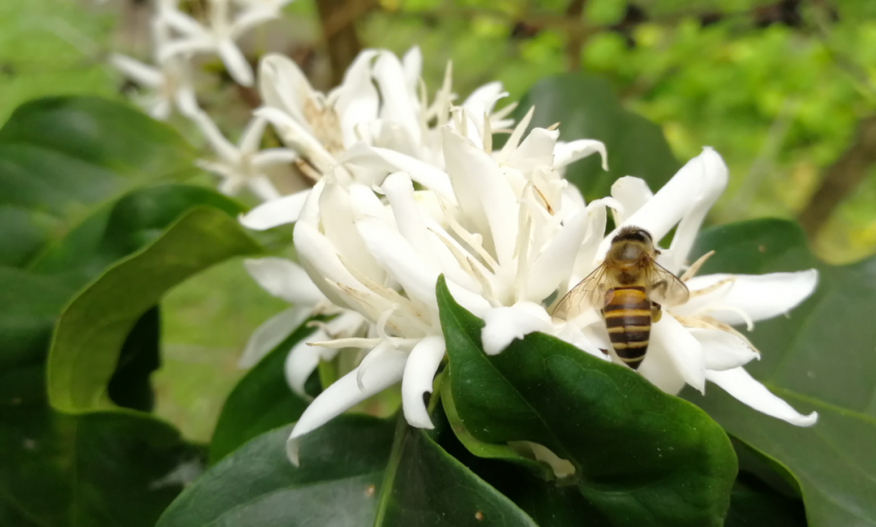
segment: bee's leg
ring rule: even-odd
[[[651,312],[652,324],[659,322],[662,317],[662,312],[661,305],[657,303],[652,301],[651,304]]]

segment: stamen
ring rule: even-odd
[[[369,338],[354,337],[350,338],[345,338],[328,341],[310,342],[307,343],[308,346],[328,348],[332,349],[353,348],[372,348],[381,342],[381,339],[377,338]]]
[[[534,105],[521,120],[515,128],[499,155],[497,161],[500,163],[507,161],[516,149],[520,142],[526,129],[527,129],[534,113]]]
[[[682,276],[681,281],[685,282],[694,277],[699,270],[702,266],[711,256],[715,254],[714,249],[702,256],[690,266]]]

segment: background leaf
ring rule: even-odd
[[[787,468],[799,482],[811,527],[876,525],[876,451],[871,447],[876,441],[876,411],[872,396],[876,387],[876,357],[873,353],[873,344],[876,340],[876,327],[871,320],[872,300],[876,294],[876,260],[872,259],[848,266],[836,267],[817,262],[808,252],[803,234],[794,223],[778,220],[757,220],[712,228],[702,233],[692,253],[696,256],[714,248],[719,250],[708,262],[702,272],[758,273],[801,270],[814,266],[819,268],[820,280],[816,293],[788,316],[759,323],[750,337],[763,356],[746,367],[756,378],[803,413],[819,411],[819,422],[812,428],[798,428],[751,410],[712,385],[706,398],[686,391],[685,396],[705,409],[734,436]]]
[[[423,431],[411,428],[401,419],[382,420],[367,416],[347,414],[339,417],[300,439],[300,467],[294,467],[286,458],[284,446],[292,427],[280,428],[257,437],[223,459],[174,501],[156,527],[241,526],[280,527],[322,525],[358,527],[363,525],[388,526],[435,526],[490,525],[535,527],[534,523],[511,502],[448,454]]]
[[[629,175],[643,178],[653,190],[660,188],[680,167],[668,145],[659,126],[623,108],[609,83],[604,79],[596,76],[580,74],[565,74],[545,78],[536,82],[522,100],[515,113],[518,120],[534,105],[535,111],[531,126],[547,127],[559,121],[561,133],[560,139],[565,142],[584,138],[601,140],[607,147],[609,171],[602,171],[600,156],[595,155],[573,164],[566,169],[566,177],[580,189],[588,201],[610,195],[611,185],[620,177]]]
[[[241,210],[235,202],[208,189],[168,183],[145,188],[146,184],[189,176],[192,172],[193,150],[174,131],[123,105],[95,99],[58,98],[32,102],[18,109],[0,132],[0,221],[5,221],[0,241],[4,249],[0,257],[0,511],[0,525],[151,527],[168,503],[202,470],[204,451],[183,441],[174,428],[149,416],[128,411],[97,412],[73,418],[48,407],[45,365],[53,325],[78,289],[101,273],[108,265],[158,238],[164,229],[192,206],[201,205],[229,220]],[[118,363],[113,362],[104,373],[104,389],[117,404],[146,411],[153,401],[148,379],[158,362],[159,315],[154,301],[146,304],[130,321],[133,331],[120,334]]]
[[[480,331],[484,323],[455,303],[442,278],[438,281],[438,299],[451,369],[451,388],[459,416],[472,435],[483,441],[495,443],[524,440],[540,444],[575,466],[579,492],[615,525],[721,526],[728,506],[730,489],[736,474],[736,458],[725,432],[701,411],[679,399],[665,394],[634,372],[590,356],[575,347],[537,332],[514,342],[499,355],[489,357],[481,351]]]
[[[121,345],[139,317],[160,299],[166,291],[199,271],[231,257],[259,252],[259,246],[245,234],[236,221],[223,212],[210,208],[195,208],[167,229],[155,242],[110,268],[80,294],[64,311],[55,331],[48,363],[48,384],[49,396],[53,406],[67,412],[76,413],[107,407],[110,403],[107,393],[107,385],[118,361]]]

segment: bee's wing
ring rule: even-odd
[[[683,304],[687,302],[689,298],[689,291],[686,285],[678,278],[670,272],[655,262],[652,261],[650,266],[646,269],[648,288],[648,298],[658,304],[669,307]]]
[[[605,280],[607,276],[604,264],[598,267],[567,293],[559,302],[552,313],[552,317],[564,320],[569,320],[573,319],[588,309],[602,309],[606,303],[606,293],[608,286]]]

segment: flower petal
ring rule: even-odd
[[[681,220],[675,232],[670,248],[675,258],[675,267],[669,270],[675,272],[683,265],[694,243],[699,230],[710,209],[727,186],[728,178],[728,169],[720,155],[711,148],[706,147],[700,156],[702,167],[702,181],[699,193],[695,195],[695,199],[692,209]]]
[[[284,372],[287,383],[294,392],[306,400],[310,400],[304,389],[306,381],[318,366],[320,359],[330,360],[339,350],[324,347],[312,346],[308,343],[330,340],[328,336],[323,330],[316,330],[312,334],[295,344],[288,354],[284,363]]]
[[[617,180],[611,187],[611,195],[621,204],[623,208],[614,212],[615,224],[621,224],[652,198],[653,194],[645,181],[640,178],[629,176],[625,176]]]
[[[238,84],[248,87],[252,86],[254,81],[252,69],[239,47],[231,39],[222,39],[217,44],[217,52],[229,74]]]
[[[416,344],[408,357],[402,381],[402,402],[405,418],[410,425],[419,428],[430,429],[434,428],[423,400],[423,394],[432,392],[433,379],[445,352],[445,342],[443,336],[431,336],[423,339]]]
[[[519,302],[512,306],[495,308],[486,312],[483,317],[485,325],[481,332],[482,343],[485,353],[489,355],[497,355],[509,346],[514,339],[523,339],[527,334],[538,331],[552,333],[553,328],[550,317],[541,305],[530,302]]]
[[[267,202],[276,200],[282,197],[269,179],[264,176],[253,176],[246,179],[246,185],[250,192],[262,202]]]
[[[257,283],[271,295],[295,305],[312,307],[319,302],[325,300],[325,297],[313,283],[305,271],[297,264],[287,259],[275,257],[268,257],[256,259],[244,259],[244,265],[246,270]]]
[[[384,270],[368,251],[361,235],[355,224],[356,211],[350,192],[350,187],[344,185],[335,177],[329,175],[324,178],[325,185],[319,199],[320,218],[323,232],[334,248],[345,260],[348,264],[354,266],[376,283],[383,283],[385,276]],[[360,185],[356,185],[357,189],[362,189],[376,200],[373,191]]]
[[[492,245],[495,250],[496,259],[502,265],[510,264],[516,244],[518,225],[518,201],[507,180],[494,160],[464,137],[447,127],[442,127],[445,164],[456,195],[462,209],[470,214],[475,213],[474,219],[479,233],[483,235],[486,246]]]
[[[267,320],[258,327],[249,338],[238,362],[238,367],[243,368],[252,367],[287,337],[310,316],[312,310],[308,307],[292,307],[280,312]]]
[[[112,53],[109,58],[109,64],[128,78],[141,85],[152,88],[159,88],[163,83],[163,76],[159,69],[136,60],[121,54]]]
[[[671,308],[672,312],[682,315],[689,315],[701,311],[725,323],[732,325],[744,324],[745,320],[737,310],[743,311],[754,321],[764,320],[787,313],[806,299],[814,292],[818,282],[818,271],[814,269],[804,271],[788,273],[773,273],[762,275],[737,275],[717,274],[695,277],[686,282],[692,293],[732,276],[735,280],[730,284],[710,293],[698,296],[693,296],[687,304]],[[732,309],[721,309],[723,305]]]
[[[772,393],[762,384],[749,375],[742,367],[724,371],[707,371],[706,376],[708,380],[718,385],[729,394],[744,404],[767,415],[783,420],[796,426],[805,427],[813,426],[817,422],[818,416],[817,412],[813,412],[808,415],[803,415],[799,413],[785,401]]]
[[[603,170],[608,171],[607,151],[605,145],[600,141],[588,139],[581,139],[566,143],[562,142],[557,142],[553,152],[554,159],[553,166],[556,168],[561,168],[583,158],[598,152],[601,157]]]
[[[592,224],[595,213],[585,208],[580,210],[565,222],[562,228],[545,249],[533,262],[527,274],[525,294],[528,299],[538,303],[555,291],[562,281],[568,280],[573,268],[580,247]]]
[[[702,393],[705,389],[705,359],[702,345],[673,317],[665,312],[662,318],[658,323],[652,325],[648,355],[656,349],[662,349],[670,360],[672,364],[686,382]]]
[[[296,222],[312,189],[306,189],[287,196],[261,204],[239,217],[239,222],[246,228],[260,231],[291,223]]]
[[[251,157],[251,162],[254,167],[260,169],[273,165],[280,165],[292,163],[299,158],[298,153],[293,150],[285,148],[271,148],[260,151]]]
[[[419,46],[414,45],[406,52],[402,58],[402,66],[404,71],[404,75],[408,88],[412,93],[416,93],[418,83],[421,76],[423,60],[422,54]]]
[[[358,403],[398,382],[402,379],[408,353],[392,350],[382,354],[371,363],[366,374],[361,378],[362,385],[361,389],[357,378],[358,372],[353,370],[323,391],[306,409],[294,427],[287,443],[287,454],[292,463],[298,466],[298,445],[296,439],[314,430]]]
[[[199,110],[188,116],[195,123],[210,145],[212,150],[225,162],[231,164],[235,164],[239,162],[240,158],[240,154],[236,146],[227,140],[206,112]]]
[[[637,371],[658,388],[668,394],[676,395],[682,390],[685,385],[685,380],[664,347],[651,345],[648,350],[645,357]]]
[[[408,88],[404,70],[398,58],[392,52],[383,52],[378,57],[373,68],[373,76],[380,90],[383,103],[380,109],[380,118],[399,124],[416,143],[421,142],[421,131],[418,116],[414,113],[415,101],[412,97],[413,93]]]
[[[345,73],[342,85],[339,89],[335,106],[339,118],[344,147],[349,148],[359,140],[358,128],[360,124],[370,123],[378,117],[379,101],[379,94],[372,81],[370,61],[380,52],[373,50],[363,50]]]
[[[692,328],[688,330],[691,335],[699,341],[703,348],[706,369],[720,371],[741,367],[754,359],[760,359],[759,354],[752,349],[743,339],[729,332],[713,329],[706,329]]]
[[[713,202],[713,198],[726,186],[726,167],[718,154],[711,149],[704,149],[703,153],[688,162],[649,200],[615,229],[602,243],[599,253],[600,259],[604,256],[611,244],[611,240],[620,229],[629,226],[635,226],[648,231],[656,242],[662,239],[668,232],[697,206]],[[695,218],[687,221],[688,226],[694,225],[701,212],[698,207]],[[682,259],[687,258],[685,254],[677,257]],[[722,172],[724,177],[722,182],[720,176]],[[684,246],[688,243],[685,239]]]
[[[371,146],[363,142],[359,142],[346,150],[340,160],[341,163],[350,163],[367,168],[383,169],[389,172],[403,171],[408,173],[412,180],[437,193],[452,204],[456,204],[456,199],[448,174],[422,161],[393,150]]]
[[[283,55],[272,53],[263,57],[259,64],[259,91],[266,106],[279,109],[289,114],[300,124],[309,130],[309,126],[302,112],[306,102],[313,101],[315,93],[306,77],[295,62]]]
[[[254,153],[258,151],[261,141],[263,135],[268,122],[263,116],[254,116],[246,126],[240,137],[238,144],[240,152],[244,155]]]

